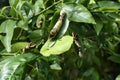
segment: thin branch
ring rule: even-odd
[[[57,2],[56,2],[52,5],[43,10],[39,13],[36,15],[36,16],[41,14],[48,10],[54,6],[62,2],[61,0]]]

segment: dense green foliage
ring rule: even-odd
[[[0,80],[120,80],[120,49],[119,51],[120,45],[120,0],[1,0],[0,3]]]

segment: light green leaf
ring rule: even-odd
[[[120,75],[118,75],[115,80],[120,80]]]
[[[37,0],[34,5],[34,11],[35,15],[38,15],[42,8],[45,8],[43,1],[44,0]]]
[[[62,69],[59,64],[55,63],[51,65],[50,64],[50,68],[56,70],[61,70]]]
[[[0,80],[22,80],[22,74],[23,74],[26,63],[27,63],[37,58],[37,55],[30,53],[26,53],[21,55],[14,57],[16,56],[14,56],[10,58],[8,58],[4,60],[1,62],[0,63]]]
[[[9,52],[11,51],[11,41],[12,39],[15,26],[15,24],[16,22],[12,20],[7,20],[3,22],[0,27],[0,32],[6,33],[6,35],[5,36],[1,36],[0,40],[1,38],[1,41],[5,47],[8,53]]]
[[[12,52],[16,52],[26,47],[29,43],[27,42],[19,42],[12,44],[11,51]]]
[[[64,9],[67,13],[69,20],[77,22],[80,22],[91,23],[95,24],[95,22],[91,14],[87,9],[87,8],[80,4],[79,5],[77,4],[72,4],[68,3],[70,4],[64,4],[63,7],[63,11]]]
[[[56,55],[61,54],[69,50],[73,42],[73,37],[69,36],[64,36],[60,39],[56,40],[56,43],[51,47],[49,47],[50,39],[47,40],[47,41],[43,46],[40,51],[40,53],[44,56]]]

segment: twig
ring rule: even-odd
[[[48,10],[54,6],[62,2],[61,0],[54,3],[54,4],[41,11],[40,13],[36,14],[36,16],[41,14]]]

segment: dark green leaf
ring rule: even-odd
[[[116,63],[120,63],[120,56],[110,56],[108,59]]]
[[[75,4],[64,4],[63,6],[63,10],[65,10],[68,16],[69,20],[77,22],[80,22],[91,23],[95,24],[95,22],[91,14],[87,9],[87,8],[80,4],[79,5]]]
[[[24,71],[22,70],[25,68],[25,64],[35,59],[36,57],[37,59],[37,55],[30,53],[25,53],[27,54],[23,54],[15,57],[14,55],[13,57],[3,60],[5,61],[0,62],[0,79],[3,80],[23,80],[21,78],[23,77],[20,75],[22,75]],[[19,73],[16,72],[19,71]]]
[[[93,68],[89,68],[91,69],[85,70],[87,71],[83,73],[84,79],[87,80],[85,79],[90,80],[99,80],[99,73]]]
[[[120,9],[120,3],[119,3],[112,1],[99,1],[98,3],[100,7],[100,8],[109,9]],[[107,4],[106,5],[106,3],[107,3]]]
[[[95,30],[97,34],[98,36],[103,27],[103,23],[100,19],[96,18],[95,17],[96,25],[95,23],[94,27]]]
[[[119,10],[117,9],[120,9],[120,3],[119,3],[112,1],[99,1],[98,4],[100,8],[99,7],[96,11],[102,12],[100,11],[111,12],[118,12]],[[106,5],[106,3],[107,3],[107,4]]]
[[[43,33],[43,31],[41,30],[36,30],[32,31],[28,37],[29,37],[31,41],[35,42],[39,40],[39,42],[42,37]]]

